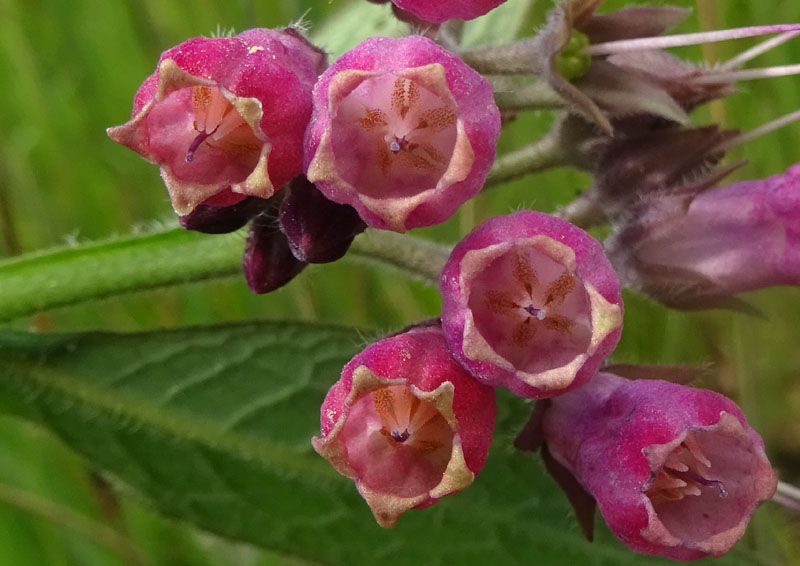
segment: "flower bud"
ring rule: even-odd
[[[246,197],[227,191],[228,194],[234,196],[233,200],[221,199],[214,197],[199,205],[191,213],[179,217],[180,224],[183,228],[209,234],[219,234],[232,232],[241,228],[253,217],[264,209],[269,201],[258,197]]]
[[[439,23],[452,19],[470,20],[483,15],[506,1],[507,0],[391,0],[395,5],[428,22]]]
[[[443,300],[442,323],[446,337],[457,359],[479,380],[493,386],[503,385],[520,396],[538,398],[558,395],[587,381],[618,343],[622,325],[622,302],[619,282],[603,251],[602,245],[582,230],[561,219],[533,211],[522,211],[511,215],[494,217],[482,223],[456,246],[442,272],[440,283]]]
[[[611,531],[634,551],[684,560],[723,555],[739,540],[758,504],[772,497],[778,482],[766,457],[762,440],[748,425],[740,409],[729,399],[717,393],[656,380],[629,381],[611,374],[599,373],[585,386],[551,401],[542,418],[542,427],[548,453],[567,469],[594,498]]]
[[[356,235],[362,232],[366,226],[352,206],[334,203],[325,197],[305,177],[301,176],[291,182],[284,191],[285,195],[280,208],[279,216],[281,228],[295,257],[304,262],[311,263],[328,263],[341,258],[347,251]]]
[[[736,293],[777,285],[800,285],[800,166],[795,165],[784,173],[760,180],[742,182],[702,192],[698,195],[662,195],[644,200],[638,214],[617,230],[607,243],[610,258],[625,282],[669,306],[688,309],[732,306]]]
[[[307,133],[305,160],[308,179],[331,200],[354,207],[369,226],[403,232],[411,228],[437,224],[449,218],[461,204],[479,192],[494,158],[496,141],[500,131],[500,119],[490,84],[458,58],[426,38],[413,36],[404,38],[370,38],[337,60],[321,77],[314,89],[314,113]]]
[[[124,125],[107,129],[111,138],[135,151],[147,160],[159,165],[175,211],[181,215],[188,215],[200,204],[228,189],[240,195],[268,198],[292,178],[301,173],[303,135],[311,114],[311,89],[324,65],[325,56],[292,27],[281,30],[253,29],[233,37],[191,39],[164,52],[160,57],[157,69],[141,86],[135,96],[132,119]]]
[[[279,228],[277,219],[273,213],[259,215],[251,223],[246,242],[243,258],[243,270],[246,282],[251,291],[257,294],[265,294],[277,289],[288,283],[305,268],[307,264],[299,260],[293,255],[286,237]]]
[[[491,441],[496,411],[494,391],[473,379],[451,356],[439,325],[417,328],[373,343],[346,365],[338,382],[330,389],[321,409],[321,435],[312,440],[313,447],[342,474],[353,479],[381,527],[392,527],[402,513],[412,508],[425,508],[441,498],[467,488],[484,465]]]

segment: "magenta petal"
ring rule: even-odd
[[[647,199],[643,204],[643,211],[609,240],[610,254],[625,281],[663,302],[680,307],[730,297],[738,293],[776,285],[800,285],[800,166],[795,165],[784,173],[761,180],[742,182],[706,191],[690,200],[666,196],[656,199]]]
[[[147,78],[135,95],[132,119],[124,125],[108,129],[109,136],[159,166],[176,212],[186,216],[196,207],[219,193],[230,190],[245,196],[269,197],[302,171],[302,138],[311,113],[311,89],[324,65],[324,55],[295,30],[288,28],[283,30],[254,29],[233,37],[191,39],[162,53],[155,74]]]
[[[762,440],[748,425],[740,410],[732,401],[717,393],[656,380],[629,381],[611,374],[599,373],[586,386],[552,400],[545,413],[542,426],[549,453],[571,472],[596,500],[600,511],[614,534],[634,551],[684,560],[723,555],[739,540],[758,504],[770,498],[776,489],[777,480],[766,457]]]
[[[381,526],[392,527],[401,514],[410,509],[427,507],[442,497],[455,493],[467,487],[484,465],[492,438],[496,409],[493,390],[475,381],[453,358],[438,325],[416,328],[371,344],[345,366],[340,380],[329,390],[321,409],[321,434],[312,440],[314,448],[342,474],[353,479]]]
[[[461,204],[479,192],[493,161],[500,125],[499,112],[494,104],[492,86],[458,58],[426,38],[413,36],[400,39],[370,38],[336,61],[321,77],[314,90],[314,111],[305,142],[306,175],[330,200],[353,206],[369,226],[402,232],[412,228],[437,224],[449,218]]]
[[[619,281],[604,254],[601,244],[583,231],[565,221],[539,212],[523,211],[507,216],[494,217],[482,223],[456,246],[443,270],[440,282],[443,299],[442,322],[446,337],[457,359],[476,377],[489,385],[506,387],[518,395],[539,398],[557,395],[585,383],[597,370],[601,362],[615,347],[621,334],[622,306]]]
[[[426,21],[434,23],[441,23],[450,19],[470,20],[485,14],[496,7],[505,2],[505,0],[391,0],[394,4]]]

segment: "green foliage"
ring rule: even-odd
[[[0,338],[0,389],[5,409],[43,424],[82,455],[148,497],[164,511],[221,534],[305,559],[332,564],[527,564],[531,558],[552,565],[586,562],[598,565],[661,564],[669,561],[637,557],[604,532],[594,544],[586,542],[566,512],[564,498],[530,455],[513,451],[509,441],[526,420],[528,404],[503,396],[495,446],[486,469],[466,492],[444,500],[432,509],[405,515],[393,531],[379,528],[351,484],[311,451],[309,440],[318,430],[318,409],[326,391],[348,359],[364,345],[356,331],[310,324],[264,322],[125,335],[104,333],[57,335],[3,334]],[[759,564],[752,558],[730,557],[724,564]]]
[[[236,271],[243,235],[201,236],[174,231],[129,239],[131,229],[173,217],[155,168],[106,139],[103,129],[127,120],[132,94],[163,50],[191,36],[207,35],[218,29],[281,26],[306,14],[313,34],[334,56],[375,32],[403,33],[388,15],[388,8],[357,0],[126,1],[0,0],[0,71],[7,85],[0,93],[0,308],[4,320],[22,313],[0,332],[0,480],[0,564],[19,566],[213,565],[262,566],[297,562],[297,556],[332,564],[366,563],[631,564],[661,563],[632,555],[602,530],[594,546],[582,541],[560,494],[533,457],[513,452],[509,446],[529,407],[504,395],[498,433],[486,469],[470,489],[426,511],[406,514],[393,532],[379,529],[351,486],[311,452],[307,439],[316,432],[319,402],[345,359],[363,343],[354,331],[318,325],[322,320],[388,332],[440,311],[436,290],[350,260],[308,269],[288,287],[268,296],[253,297],[239,278],[188,285],[177,284]],[[786,481],[800,482],[800,400],[797,326],[800,310],[796,289],[768,290],[752,297],[768,320],[756,321],[727,313],[686,314],[669,311],[634,294],[626,295],[626,330],[614,361],[650,363],[715,363],[720,376],[707,384],[740,400]],[[590,185],[588,175],[557,169],[482,194],[445,225],[419,231],[423,236],[452,244],[481,219],[522,207],[550,211]],[[797,107],[800,82],[792,77],[745,84],[738,95],[693,117],[698,125],[713,121],[748,130]],[[728,564],[788,563],[800,555],[797,526],[767,503]],[[675,4],[699,8],[680,31],[797,20],[794,2],[696,2],[681,0]],[[499,10],[466,26],[467,44],[495,43],[527,33],[540,24],[552,1],[508,0]],[[777,173],[798,160],[795,126],[735,149],[731,160],[749,158],[741,179]],[[136,330],[262,318],[318,321],[314,326],[268,322],[133,334],[33,335],[10,329],[74,331],[89,328]],[[501,154],[529,142],[548,129],[550,114],[524,114],[504,129]],[[763,66],[797,62],[800,48],[793,42],[757,60]],[[754,42],[745,40],[710,47],[705,56],[727,58]],[[122,497],[89,480],[98,469],[111,471]],[[212,539],[194,525],[281,552]],[[108,528],[127,541],[127,546],[108,545]],[[14,490],[36,498],[40,505],[25,507]],[[607,0],[605,11],[628,5],[628,0]],[[39,252],[68,240],[70,248],[46,254]],[[73,286],[76,278],[88,276],[92,286]],[[699,48],[680,53],[700,61]],[[124,296],[118,293],[156,288],[160,290]],[[104,296],[103,301],[55,309]],[[162,510],[184,521],[164,520]],[[79,529],[74,514],[89,522]],[[26,316],[44,305],[44,314]]]

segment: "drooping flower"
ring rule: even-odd
[[[180,225],[185,229],[210,234],[219,234],[232,232],[244,226],[255,216],[269,206],[269,201],[258,197],[247,197],[240,201],[236,195],[229,201],[214,197],[199,205],[190,213],[179,217]]]
[[[159,165],[176,213],[186,216],[202,203],[214,205],[214,199],[223,199],[228,206],[249,196],[268,198],[301,172],[303,134],[311,114],[311,89],[325,63],[325,56],[292,27],[281,30],[253,29],[233,37],[193,38],[161,54],[156,71],[144,81],[135,96],[131,121],[108,130],[109,137]]]
[[[271,292],[288,283],[306,267],[307,263],[295,257],[286,236],[280,229],[278,219],[278,207],[280,203],[276,202],[282,194],[270,199],[268,208],[258,216],[254,218],[250,225],[246,241],[242,264],[244,276],[249,288],[253,293],[262,294]]]
[[[341,258],[347,251],[356,235],[362,232],[366,226],[353,207],[332,202],[319,192],[303,175],[292,181],[284,191],[286,193],[280,207],[279,218],[281,230],[288,240],[290,248],[297,259],[310,263],[328,263]]]
[[[481,224],[455,247],[442,272],[440,284],[443,298],[442,325],[455,357],[479,380],[493,386],[503,385],[518,395],[537,398],[556,395],[585,383],[597,370],[601,362],[615,347],[620,337],[622,324],[622,302],[619,282],[603,251],[602,245],[585,232],[563,220],[535,211],[523,211],[507,216],[493,217]]]
[[[483,15],[506,1],[507,0],[391,0],[395,5],[426,21],[434,23],[441,23],[450,19],[470,20]]]
[[[402,513],[412,508],[425,508],[441,498],[465,489],[483,467],[491,441],[496,411],[494,391],[474,379],[452,358],[439,325],[417,328],[373,343],[346,365],[338,382],[330,389],[321,409],[321,434],[312,440],[313,447],[342,474],[353,479],[381,527],[392,527]]]
[[[625,282],[669,306],[680,308],[705,308],[736,305],[734,294],[776,285],[800,285],[800,166],[795,165],[784,173],[761,180],[741,182],[697,193],[661,194],[643,201],[636,214],[631,216],[608,241],[609,257]]]
[[[729,399],[717,393],[656,380],[627,380],[608,373],[599,373],[585,386],[549,401],[541,420],[547,452],[560,464],[593,496],[611,531],[634,551],[684,560],[723,555],[739,540],[758,504],[772,496],[776,488],[777,480],[765,454],[762,439],[747,423],[740,409]]]
[[[307,133],[305,160],[308,179],[331,200],[353,206],[369,226],[402,232],[411,228],[436,224],[449,218],[461,204],[479,192],[493,160],[500,127],[499,113],[493,101],[491,85],[455,56],[426,38],[414,36],[403,38],[369,38],[333,63],[320,78],[314,89],[314,113]]]

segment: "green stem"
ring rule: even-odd
[[[95,243],[25,256],[0,263],[0,320],[6,320],[52,308],[69,305],[128,292],[197,281],[236,273],[239,269],[243,244],[243,237],[237,233],[221,236],[209,236],[178,229],[102,243]]]
[[[563,108],[564,101],[546,82],[539,80],[520,86],[505,88],[499,85],[495,87],[494,99],[499,109],[504,112],[519,112],[535,110],[556,109]]]
[[[177,229],[131,237],[110,242],[94,243],[24,256],[0,262],[0,322],[46,310],[131,292],[239,275],[245,236],[240,232],[213,236]],[[350,254],[387,263],[435,285],[439,272],[450,250],[435,243],[389,232],[370,231],[356,239]]]
[[[485,190],[513,179],[553,167],[568,165],[568,161],[559,133],[554,129],[539,140],[522,148],[498,157],[490,170],[484,185]]]
[[[350,254],[372,260],[376,260],[396,267],[411,277],[417,278],[434,286],[438,286],[439,275],[450,254],[452,248],[434,242],[392,232],[369,230],[356,239],[351,247]]]

